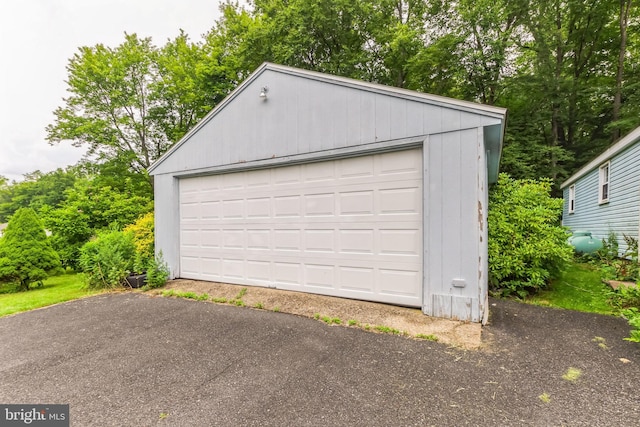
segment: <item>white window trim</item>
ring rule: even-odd
[[[611,173],[610,160],[599,167],[598,190],[598,196],[599,204],[609,203],[610,189]],[[606,171],[606,181],[605,178],[605,169]],[[606,198],[605,195],[605,187],[606,189]]]
[[[576,191],[575,184],[569,187],[568,209],[568,213],[570,213],[570,214],[575,212],[575,189]]]

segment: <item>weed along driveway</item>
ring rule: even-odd
[[[630,331],[624,319],[523,305],[511,302],[493,301],[490,325],[484,328],[482,349],[464,350],[439,343],[333,325],[295,315],[184,299],[156,297],[132,292],[100,295],[0,319],[0,403],[69,403],[72,426],[198,426],[202,425],[397,426],[512,425],[635,426],[640,418],[640,346],[622,340]]]

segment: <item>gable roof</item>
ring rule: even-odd
[[[489,132],[486,138],[496,154],[494,160],[496,172],[504,133],[504,121],[506,117],[506,109],[504,108],[428,94],[410,90],[312,71],[265,62],[260,66],[240,84],[193,128],[188,132],[162,156],[151,165],[148,171],[150,174],[187,141],[210,121],[229,104],[246,88],[267,71],[269,71],[301,77],[321,82],[370,92],[447,108],[453,110],[467,112],[501,120],[503,124],[497,132],[493,130]]]
[[[638,127],[622,138],[617,142],[611,146],[598,156],[575,173],[561,184],[561,188],[564,188],[574,183],[579,179],[591,171],[599,167],[604,163],[612,158],[619,153],[640,140],[640,127]]]

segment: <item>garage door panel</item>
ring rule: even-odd
[[[345,290],[373,294],[372,285],[376,283],[376,269],[369,267],[341,266],[339,268],[339,288]]]
[[[252,250],[264,251],[270,249],[271,235],[271,231],[264,229],[247,229],[247,249]]]
[[[180,181],[181,254],[180,277],[262,286],[416,306],[422,305],[422,184],[421,149],[399,153],[389,153],[285,167],[184,179]]]
[[[298,289],[302,287],[302,265],[298,262],[274,262],[272,271],[275,284],[280,285],[288,289]]]
[[[207,201],[200,203],[200,218],[205,219],[220,219],[222,210],[221,207],[221,202],[217,201]]]
[[[375,156],[361,156],[339,162],[337,168],[337,174],[338,178],[346,182],[356,179],[369,179],[374,176],[374,172]]]
[[[335,253],[336,250],[335,233],[334,229],[304,229],[305,246],[304,244],[305,251],[310,252]]]
[[[415,283],[421,276],[421,272],[417,271],[411,271],[402,269],[389,269],[381,268],[379,271],[380,283],[381,283],[379,293],[384,295],[399,296],[416,296]]]
[[[335,285],[335,265],[319,264],[310,264],[304,264],[305,284],[307,287],[328,289],[333,289]]]
[[[243,229],[223,229],[221,232],[222,237],[222,241],[224,249],[229,250],[229,249],[236,250],[238,249],[243,250],[245,247],[245,242],[246,234]]]
[[[374,254],[376,250],[375,243],[375,229],[339,229],[340,249],[339,249],[341,253],[356,254]]]
[[[248,279],[255,280],[261,282],[263,282],[265,286],[271,282],[271,262],[265,261],[252,260],[246,262],[246,275]]]
[[[285,230],[274,230],[273,235],[273,248],[276,252],[279,251],[291,251],[300,252],[301,248],[301,231],[297,229],[287,229]]]
[[[292,196],[290,195],[285,195],[281,196],[273,197],[274,214],[276,218],[293,218],[301,216],[301,197],[297,195]]]
[[[203,257],[201,260],[201,273],[205,276],[212,278],[219,278],[221,269],[222,260],[219,258],[215,258]]]
[[[306,194],[304,197],[305,208],[304,215],[306,217],[333,217],[335,214],[335,193],[321,193],[319,194]]]
[[[370,190],[366,191],[342,191],[339,195],[339,200],[338,215],[342,216],[349,215],[374,215],[374,191]]]
[[[267,219],[271,217],[271,198],[267,197],[258,197],[254,198],[249,198],[246,200],[247,210],[247,217],[256,219],[259,218],[267,218]]]
[[[422,246],[422,234],[421,230],[415,229],[380,229],[380,254],[385,255],[397,255],[415,257],[421,256]]]
[[[414,155],[413,152],[416,150],[407,150],[405,151],[400,151],[388,153],[380,157],[380,171],[379,175],[383,176],[388,175],[400,175],[405,174],[412,175],[418,171],[421,171],[422,167],[422,162],[421,158]]]

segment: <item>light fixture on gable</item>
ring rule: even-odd
[[[267,86],[263,86],[259,95],[259,97],[263,99],[264,100],[266,100],[268,91],[268,87]]]

